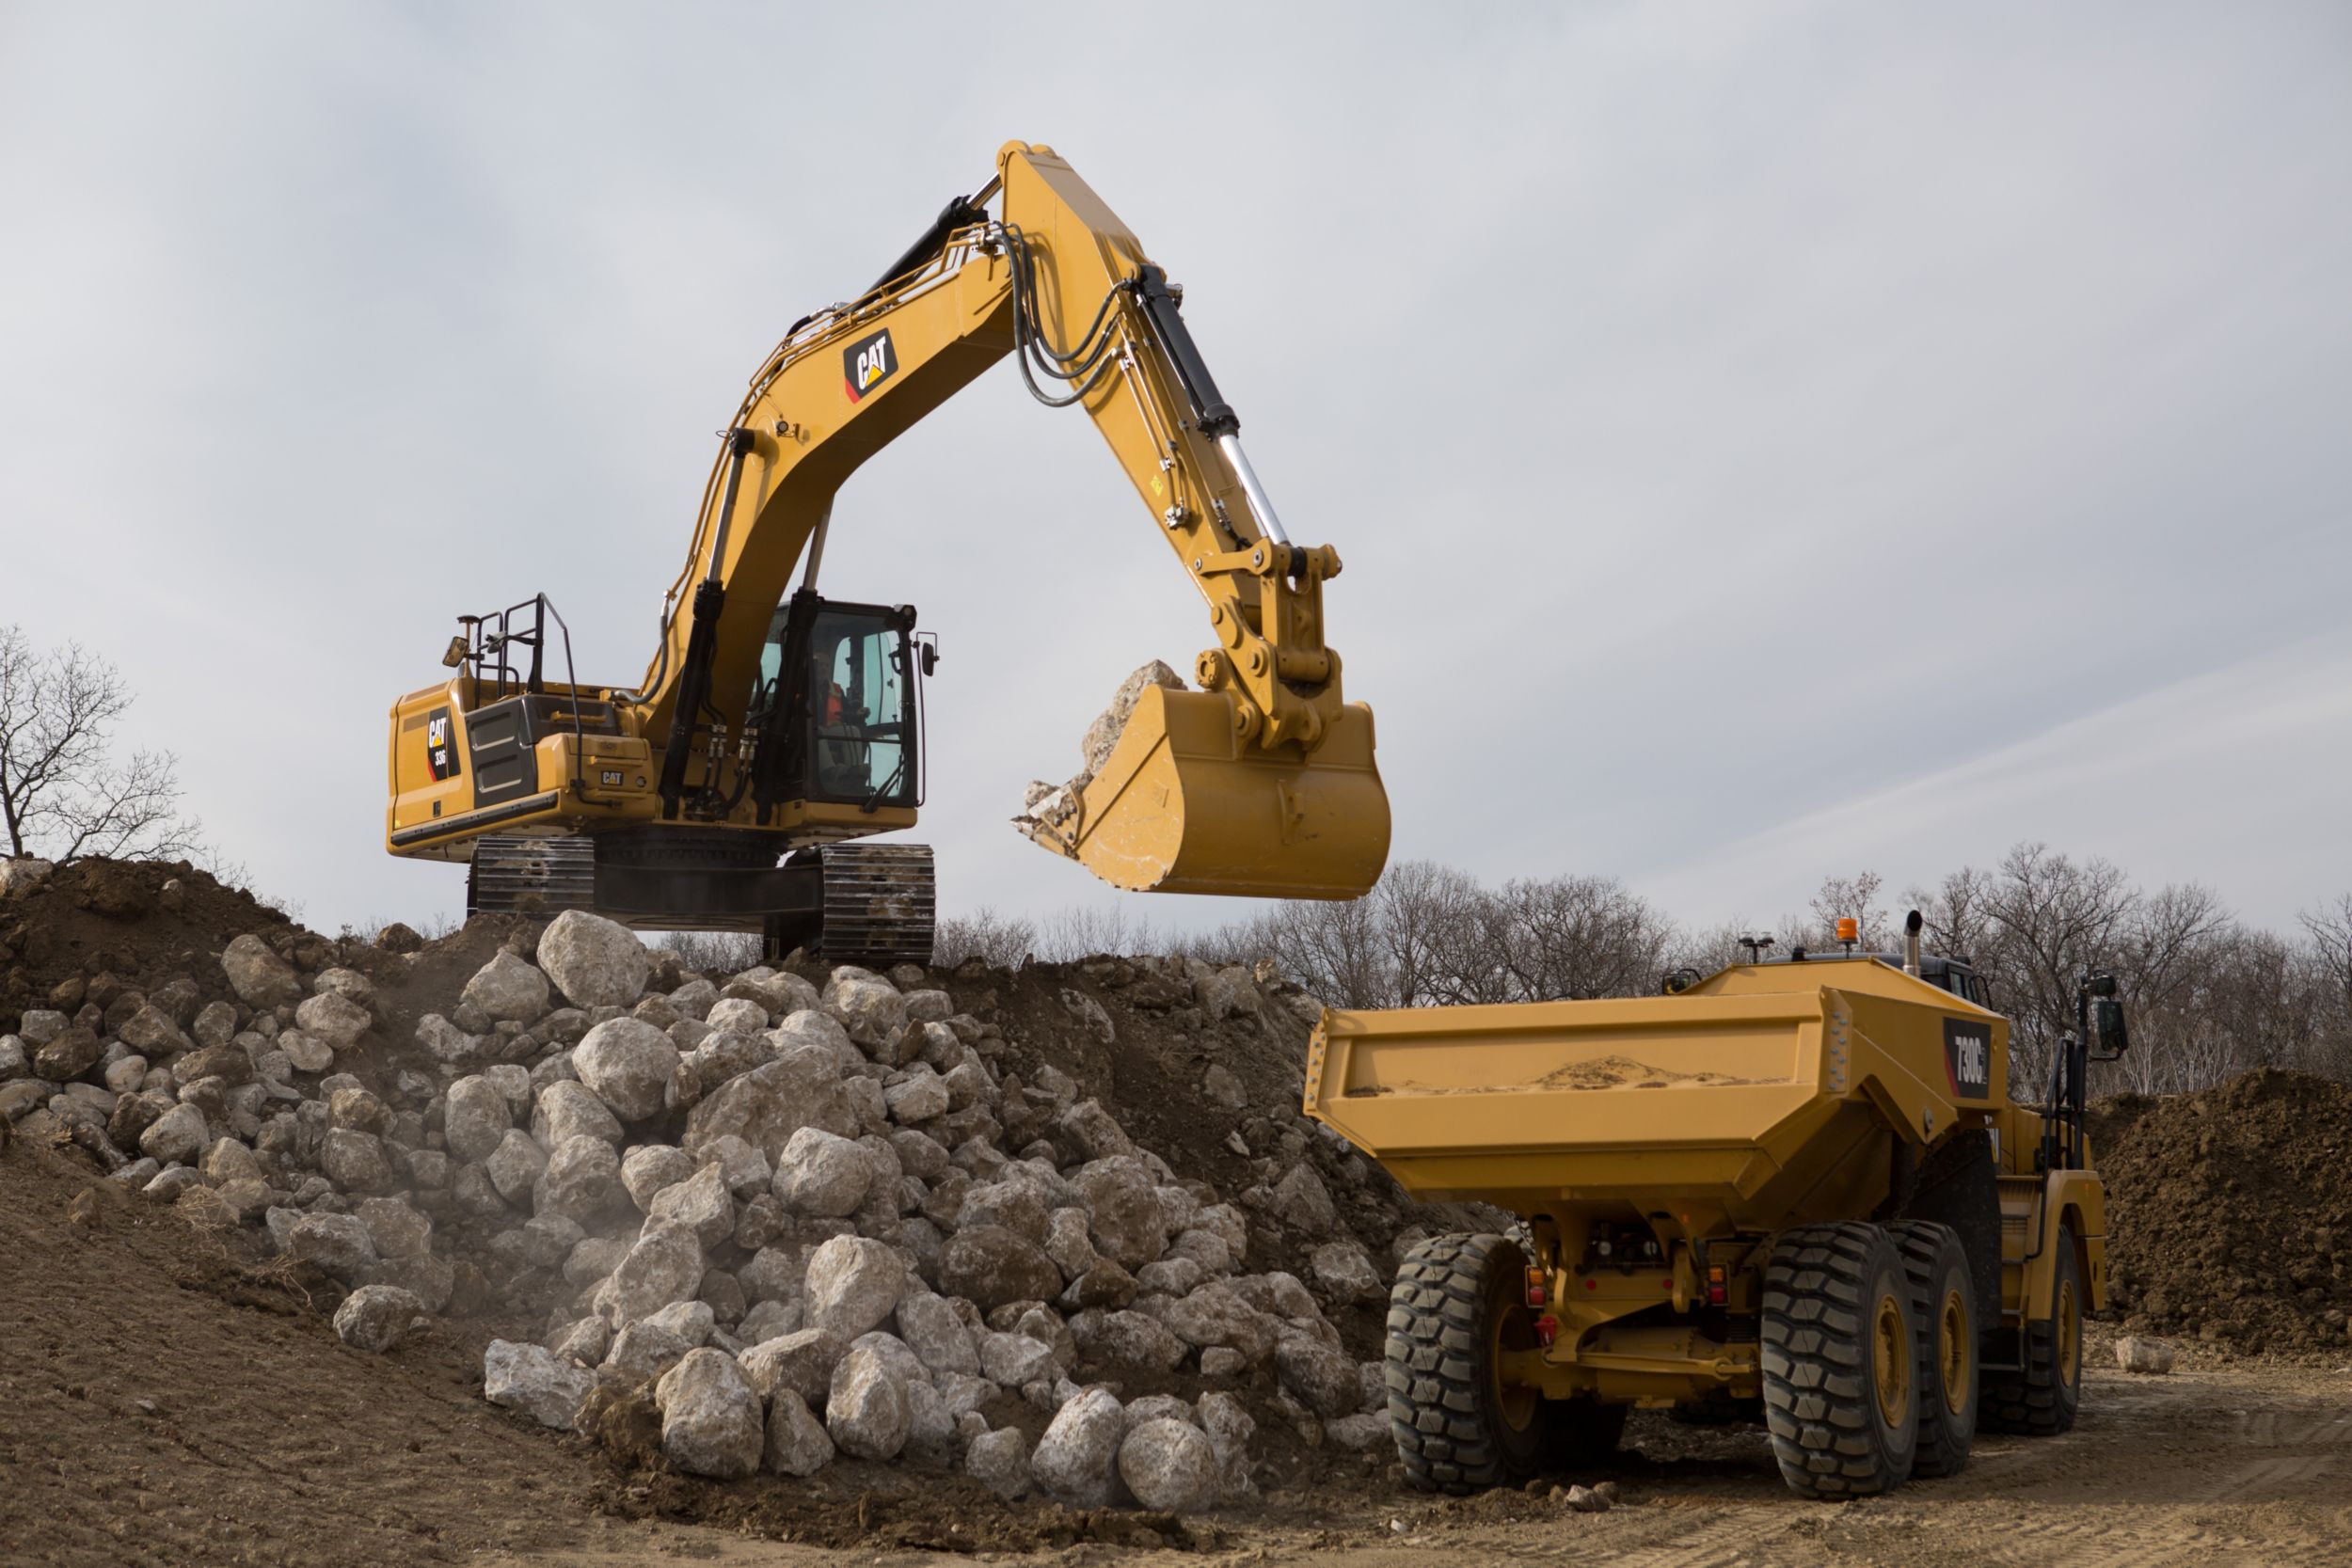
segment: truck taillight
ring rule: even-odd
[[[1539,1308],[1548,1305],[1549,1295],[1546,1275],[1541,1268],[1530,1265],[1525,1271],[1525,1304],[1532,1308]]]
[[[1540,1348],[1549,1349],[1554,1345],[1559,1326],[1557,1319],[1548,1314],[1535,1319],[1534,1326]]]
[[[1719,1265],[1710,1265],[1708,1270],[1707,1288],[1707,1302],[1712,1306],[1722,1306],[1727,1303],[1727,1280],[1725,1267]]]

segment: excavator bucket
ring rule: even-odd
[[[1374,722],[1369,707],[1348,704],[1312,753],[1287,755],[1245,747],[1236,739],[1232,701],[1222,693],[1152,689],[1144,690],[1109,758],[1084,790],[1076,819],[1060,830],[1070,853],[1102,879],[1122,889],[1269,897],[1345,899],[1369,892],[1384,866],[1390,845],[1391,811],[1374,759]]]

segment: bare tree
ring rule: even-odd
[[[977,957],[993,968],[1016,968],[1038,945],[1033,923],[1016,916],[1004,916],[984,905],[969,914],[939,921],[934,938],[933,963],[950,968]]]
[[[1883,880],[1875,871],[1865,870],[1851,878],[1826,876],[1809,905],[1814,927],[1808,939],[1825,951],[1832,950],[1838,919],[1855,918],[1859,928],[1857,946],[1863,952],[1889,951],[1894,940],[1889,910],[1877,901]]]
[[[1639,994],[1656,990],[1673,937],[1671,927],[1657,911],[1613,879],[1568,876],[1540,880],[1513,880],[1488,900],[1493,941],[1513,998],[1530,1000],[1570,999]]]
[[[168,752],[136,752],[119,765],[113,759],[112,730],[135,700],[119,672],[109,662],[72,642],[43,655],[19,626],[0,626],[0,827],[9,855],[41,854],[63,863],[88,856],[174,858],[197,852],[199,824],[180,816],[175,758]]]
[[[2334,901],[2302,912],[2299,918],[2328,979],[2347,1006],[2352,1006],[2352,892],[2338,896]]]

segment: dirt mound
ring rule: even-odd
[[[86,860],[59,868],[27,890],[12,894],[0,906],[0,1034],[14,1030],[24,1008],[55,1006],[71,1014],[83,1001],[72,983],[108,974],[123,988],[150,991],[183,974],[221,979],[217,958],[229,941],[244,932],[295,934],[314,943],[322,941],[293,926],[286,914],[184,863],[143,863]]]
[[[281,1266],[250,1264],[237,1233],[208,1233],[107,1186],[58,1155],[22,1139],[0,1151],[0,1323],[8,1325],[0,1388],[0,1560],[25,1565],[459,1562],[486,1548],[547,1548],[578,1539],[578,1504],[550,1509],[548,1499],[586,1495],[597,1473],[583,1445],[560,1445],[480,1403],[477,1350],[446,1327],[417,1338],[388,1357],[364,1356],[341,1345],[318,1308],[332,1306]]]
[[[2352,1086],[2299,1073],[2260,1069],[2190,1097],[2118,1096],[2094,1108],[2091,1130],[2096,1159],[2106,1182],[2112,1311],[2133,1328],[2188,1335],[2249,1352],[2344,1345],[2352,1294]]]

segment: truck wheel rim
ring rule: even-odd
[[[1943,1386],[1942,1394],[1948,1410],[1956,1416],[1965,1411],[1973,1338],[1968,1326],[1966,1307],[1957,1290],[1946,1293],[1939,1320],[1939,1362]]]
[[[1524,1309],[1514,1307],[1496,1314],[1489,1356],[1489,1369],[1494,1410],[1502,1423],[1514,1433],[1525,1432],[1537,1417],[1542,1396],[1535,1388],[1503,1383],[1502,1370],[1505,1356],[1513,1352],[1534,1349],[1536,1345],[1535,1336]]]
[[[2059,1370],[2062,1382],[2071,1386],[2077,1377],[2080,1350],[2080,1325],[2073,1281],[2061,1281],[2057,1306],[2056,1320]]]
[[[1900,1302],[1891,1291],[1880,1294],[1873,1313],[1872,1348],[1875,1394],[1882,1418],[1890,1428],[1907,1425],[1911,1416],[1908,1384],[1911,1352]]]

